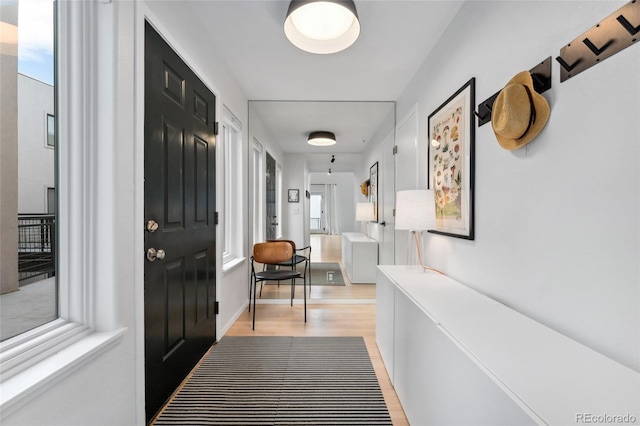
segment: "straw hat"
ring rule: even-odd
[[[528,71],[523,71],[511,79],[497,97],[492,107],[492,126],[498,142],[504,149],[511,150],[518,149],[533,140],[540,132],[547,122],[550,114],[550,108],[546,99],[534,90],[532,78]]]

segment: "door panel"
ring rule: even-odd
[[[278,221],[276,213],[276,161],[267,151],[266,160],[266,239],[274,239],[277,237],[276,232]]]
[[[152,220],[158,223],[157,230],[145,231],[145,249],[164,250],[164,257],[160,254],[145,260],[145,337],[146,417],[150,420],[215,340],[216,321],[215,312],[215,136],[215,97],[160,36],[147,23],[146,28],[145,56],[145,223]]]

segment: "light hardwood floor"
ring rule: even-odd
[[[256,329],[251,331],[251,314],[245,311],[225,335],[232,336],[363,336],[368,350],[394,425],[408,425],[408,422],[391,383],[375,342],[375,303],[329,304],[319,304],[312,301],[307,308],[307,324],[303,319],[303,305],[296,304],[292,307],[287,304],[258,304],[256,311]],[[340,262],[341,236],[314,236],[312,238],[312,261],[323,262]],[[365,299],[375,299],[375,285],[347,285],[339,288],[344,292],[341,297],[335,292],[321,292],[316,288],[312,288],[312,299],[321,295],[332,298],[349,297],[344,294],[352,294],[346,288],[363,289],[361,293]],[[289,286],[281,285],[285,290],[285,298],[289,297]],[[349,279],[343,271],[345,282]],[[322,287],[328,290],[334,287]]]

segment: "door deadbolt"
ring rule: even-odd
[[[146,224],[146,230],[151,233],[155,232],[157,230],[159,226],[157,222],[153,220],[148,220]]]
[[[148,261],[152,262],[156,260],[156,259],[163,260],[165,257],[165,251],[162,249],[149,248],[146,253],[146,257]]]

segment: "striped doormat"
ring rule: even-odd
[[[156,419],[156,425],[392,425],[390,417],[364,342],[363,337],[245,337],[225,336],[211,351],[186,383]]]

